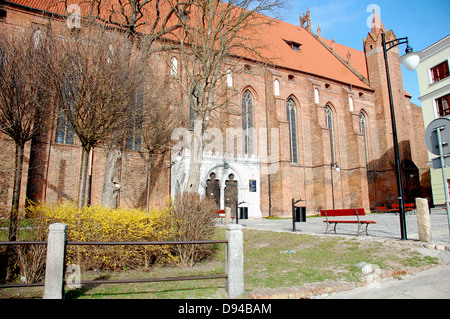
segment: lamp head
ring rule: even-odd
[[[399,58],[399,62],[403,64],[407,69],[411,71],[415,71],[417,68],[420,62],[420,54],[416,52],[414,52],[412,48],[408,45],[406,49],[406,54],[402,56]]]

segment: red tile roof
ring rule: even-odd
[[[260,53],[265,57],[271,59],[271,63],[277,66],[302,72],[334,80],[367,89],[372,89],[364,82],[321,43],[315,36],[305,29],[282,21],[277,21],[277,23],[266,25],[262,25],[253,37],[256,42],[261,44],[262,49]],[[335,43],[335,52],[341,56],[344,60],[347,60],[347,53],[350,52],[351,56],[351,65],[361,74],[367,78],[367,70],[365,56],[363,52]],[[4,3],[13,3],[28,7],[60,14],[65,14],[64,5],[57,0],[9,0]],[[301,44],[300,52],[293,50],[291,45],[288,44],[289,41]],[[68,0],[68,4],[76,3],[80,3],[82,0]],[[331,41],[325,39],[321,39],[329,46],[331,46]]]

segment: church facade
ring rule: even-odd
[[[363,41],[363,51],[356,50],[321,37],[320,29],[313,33],[308,12],[301,17],[299,26],[280,21],[276,24],[265,26],[264,32],[255,35],[274,59],[267,63],[244,59],[240,61],[244,72],[237,74],[230,73],[226,83],[239,93],[234,98],[234,104],[240,107],[238,115],[223,115],[217,128],[212,125],[210,131],[219,143],[207,145],[203,155],[199,193],[216,201],[219,210],[230,207],[233,212],[239,207],[248,207],[248,218],[291,215],[293,201],[306,208],[307,214],[316,214],[320,209],[345,208],[364,208],[368,211],[378,206],[393,204],[397,201],[397,196],[392,135],[386,75],[380,34],[385,33],[389,40],[395,39],[394,31],[386,29],[375,12],[372,28]],[[26,197],[51,202],[76,199],[81,152],[78,140],[59,118],[55,118],[47,132],[34,139],[27,151],[23,182],[23,203]],[[154,157],[152,161],[151,180],[148,186],[148,154],[135,143],[125,141],[120,157],[117,178],[120,189],[117,198],[117,206],[140,207],[145,206],[148,188],[151,206],[164,206],[167,199],[186,190],[189,173],[190,150],[182,147]],[[424,132],[421,108],[410,102],[410,96],[404,91],[398,49],[389,50],[390,67],[401,156],[406,202],[414,202],[415,197],[430,197],[430,182],[427,152],[423,139]],[[35,27],[47,23],[44,9],[32,5],[33,1],[7,1],[1,6],[2,16],[0,26],[12,28]],[[0,142],[2,151],[0,157],[0,209],[5,212],[10,204],[12,193],[14,143],[2,135]],[[101,193],[105,175],[106,151],[99,147],[91,153],[89,174],[91,182],[90,203],[101,203]],[[179,134],[191,134],[188,128],[182,128],[172,137],[176,142]]]

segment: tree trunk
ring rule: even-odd
[[[85,205],[86,192],[87,178],[89,155],[91,147],[89,146],[83,146],[82,149],[81,165],[80,172],[79,188],[78,201],[78,205],[79,209],[82,209]]]
[[[22,172],[24,153],[24,144],[16,143],[15,162],[14,184],[13,189],[12,204],[10,214],[9,240],[10,241],[16,241],[17,236],[18,224],[18,218],[19,204],[21,188]]]
[[[200,181],[200,174],[203,157],[203,121],[200,119],[196,119],[194,122],[194,131],[192,135],[191,144],[191,150],[190,165],[188,183],[186,189],[187,192],[191,192],[198,193],[199,189]]]
[[[24,153],[24,144],[16,143],[15,162],[14,182],[12,202],[10,214],[9,241],[17,241],[18,221],[19,204],[21,188],[22,172]],[[12,246],[7,246],[6,252],[7,260],[6,281],[11,281],[14,270],[14,256],[15,252]]]
[[[113,148],[108,151],[107,156],[105,167],[105,172],[102,193],[102,205],[106,207],[113,208],[117,207],[117,196],[118,190],[117,185],[119,181],[119,169],[120,161],[122,156],[120,150]]]
[[[150,200],[151,175],[152,161],[153,153],[151,152],[149,152],[148,172],[147,186],[147,190],[146,207],[146,211],[147,215],[149,214]]]

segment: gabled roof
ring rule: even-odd
[[[367,70],[364,52],[352,49],[336,43],[334,44],[335,52],[331,52],[321,41],[321,40],[330,47],[332,46],[331,41],[324,39],[320,39],[309,31],[298,26],[287,23],[283,21],[275,20],[275,23],[261,25],[259,30],[253,35],[253,39],[261,47],[260,54],[264,57],[270,60],[270,63],[276,66],[306,73],[367,89],[372,89],[361,78],[346,65],[342,61],[342,59],[347,60],[347,55],[350,51],[351,59],[351,66],[357,70],[361,75],[367,78]],[[64,5],[57,0],[9,0],[4,3],[16,4],[27,7],[59,14],[65,14]],[[294,50],[291,43],[300,44],[300,51]],[[82,0],[69,0],[67,4],[80,3]],[[335,54],[342,56],[341,61]]]
[[[368,89],[372,89],[365,83],[320,42],[313,34],[304,28],[281,21],[277,21],[277,23],[261,26],[261,32],[257,32],[255,36],[261,42],[263,56],[271,59],[272,63],[278,66],[311,74]],[[352,56],[352,64],[363,76],[367,77],[367,69],[365,59],[365,55],[363,52],[340,45],[336,45],[336,53],[346,58],[348,49]],[[293,50],[289,42],[301,44],[300,48],[300,52]]]

